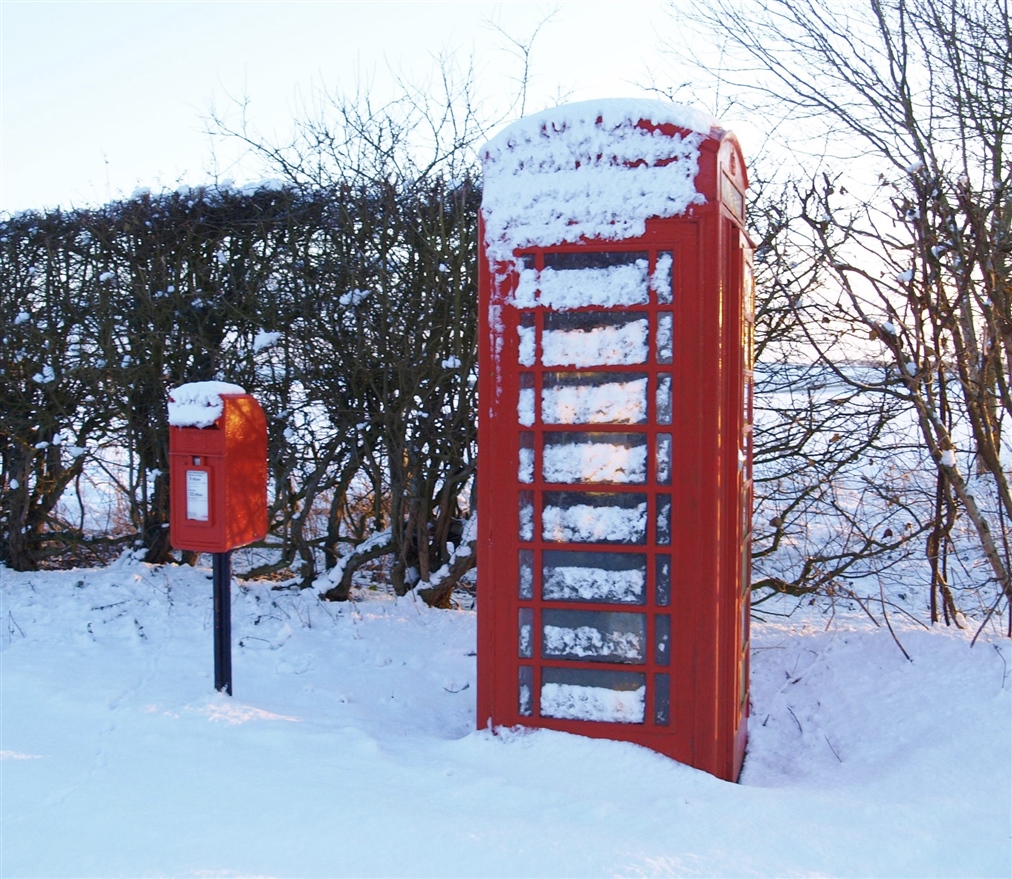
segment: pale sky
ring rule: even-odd
[[[248,96],[252,121],[265,133],[282,139],[300,108],[323,88],[353,93],[358,82],[369,82],[378,95],[392,87],[392,70],[419,82],[437,72],[436,55],[447,52],[464,64],[474,56],[480,99],[494,105],[515,91],[521,65],[503,33],[523,41],[554,8],[555,13],[534,42],[528,112],[557,103],[559,94],[572,101],[597,97],[646,96],[649,83],[672,87],[693,75],[661,47],[679,38],[669,3],[632,0],[624,2],[369,2],[183,2],[59,2],[0,0],[0,211],[99,204],[146,186],[154,191],[227,178],[247,183],[253,169],[234,163],[239,145],[212,143],[206,132],[211,109],[234,110],[234,99]]]

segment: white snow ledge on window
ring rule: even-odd
[[[488,251],[494,259],[511,260],[514,247],[545,247],[588,239],[614,240],[643,235],[647,218],[668,218],[681,215],[692,205],[706,202],[695,187],[700,145],[719,124],[714,118],[691,107],[652,100],[604,99],[565,105],[524,118],[506,128],[486,145],[484,153],[483,213]],[[638,127],[642,119],[657,125],[672,125],[688,133],[671,135]]]
[[[210,427],[221,415],[224,409],[221,395],[232,394],[246,394],[245,390],[240,386],[224,382],[210,381],[187,383],[169,391],[168,415],[169,425],[177,427]]]

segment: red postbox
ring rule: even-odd
[[[261,539],[267,534],[267,440],[266,419],[258,402],[238,386],[220,382],[201,382],[184,385],[171,392],[169,405],[170,509],[171,542],[174,548],[212,553],[223,553]]]
[[[744,755],[748,707],[753,293],[750,243],[744,227],[745,166],[737,140],[708,117],[687,108],[653,101],[596,101],[557,108],[512,124],[486,147],[480,262],[478,724],[535,726],[636,742],[730,781],[737,779]]]

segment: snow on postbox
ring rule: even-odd
[[[267,441],[266,420],[259,403],[239,386],[222,382],[197,382],[183,385],[171,391],[169,400],[170,514],[171,543],[177,549],[221,553],[262,539],[267,533]]]
[[[479,591],[478,726],[527,725],[636,742],[725,779],[736,780],[743,761],[748,709],[753,297],[752,248],[744,228],[745,166],[736,138],[698,111],[662,102],[607,100],[559,107],[513,123],[485,149],[480,241]]]

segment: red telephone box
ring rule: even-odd
[[[478,725],[536,726],[639,743],[727,780],[736,780],[744,757],[748,708],[753,296],[750,243],[744,227],[746,168],[736,138],[701,113],[661,102],[598,101],[557,108],[512,124],[487,146],[480,237],[480,315]]]
[[[219,382],[203,382],[184,385],[171,392],[169,405],[170,511],[171,542],[174,548],[213,553],[223,553],[261,539],[267,534],[267,433],[265,416],[258,402],[238,386]]]

